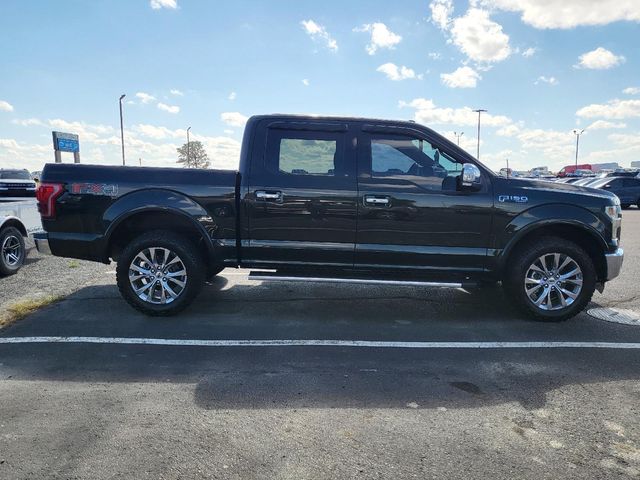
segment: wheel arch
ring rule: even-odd
[[[23,237],[27,237],[28,233],[24,225],[18,217],[8,216],[3,219],[0,223],[0,231],[7,227],[14,227],[18,229],[21,233]]]

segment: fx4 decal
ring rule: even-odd
[[[499,195],[498,197],[498,201],[502,203],[508,202],[517,203],[527,203],[529,200],[527,196],[507,195]]]
[[[108,184],[80,183],[72,183],[70,189],[71,193],[76,194],[84,194],[106,196],[114,197],[117,196],[118,190],[118,185]]]

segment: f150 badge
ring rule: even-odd
[[[528,201],[528,197],[526,196],[508,195],[499,195],[498,197],[498,201],[502,203],[508,202],[513,203],[527,203]]]

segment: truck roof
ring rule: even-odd
[[[321,115],[303,114],[290,114],[274,113],[272,114],[262,114],[251,116],[249,121],[257,121],[266,119],[289,120],[337,121],[348,122],[358,122],[365,123],[370,122],[399,125],[397,124],[403,124],[409,127],[414,127],[418,125],[425,127],[423,124],[419,124],[413,120],[399,119],[386,119],[366,117],[344,116]]]

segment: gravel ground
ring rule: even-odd
[[[110,275],[115,283],[115,265],[106,265],[99,263],[42,255],[34,249],[29,252],[24,266],[14,275],[6,277],[0,277],[0,323],[8,317],[7,308],[18,303],[50,296],[66,296],[88,285],[94,284]]]

